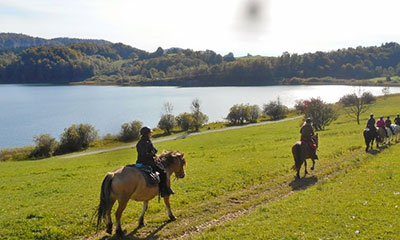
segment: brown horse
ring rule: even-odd
[[[159,185],[149,186],[146,184],[145,177],[138,168],[126,166],[108,173],[102,182],[99,205],[96,211],[97,219],[97,230],[104,219],[107,227],[106,233],[112,234],[112,227],[111,210],[115,202],[118,201],[118,207],[115,214],[116,218],[116,232],[119,236],[124,234],[121,227],[121,217],[123,212],[126,207],[129,200],[139,201],[143,201],[143,206],[139,221],[139,227],[144,226],[144,214],[147,209],[149,201],[159,194]],[[174,173],[177,178],[184,178],[185,174],[184,167],[186,163],[183,153],[177,152],[163,152],[159,157],[159,162],[166,168],[168,185],[170,181],[170,176]],[[171,210],[169,200],[169,196],[163,197],[170,221],[176,219]]]
[[[299,174],[301,167],[304,161],[305,169],[305,175],[309,174],[308,173],[307,168],[307,164],[306,159],[310,158],[311,159],[312,159],[313,164],[310,170],[314,170],[315,163],[315,159],[313,159],[311,150],[309,145],[305,142],[297,141],[292,147],[292,152],[294,159],[295,165],[294,163],[293,169],[297,171],[296,177],[300,179],[300,174]],[[317,146],[318,148],[318,134],[314,135],[312,138]]]

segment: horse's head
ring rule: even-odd
[[[184,166],[186,165],[186,161],[184,157],[184,153],[176,152],[163,152],[160,156],[161,162],[166,168],[167,170],[170,174],[175,173],[176,178],[184,178],[185,176]]]

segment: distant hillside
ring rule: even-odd
[[[300,54],[291,54],[286,52],[278,57],[264,57],[260,56],[252,57],[235,58],[232,53],[222,56],[211,50],[199,51],[177,48],[164,49],[160,47],[155,52],[149,52],[119,43],[115,44],[102,40],[87,40],[60,38],[49,40],[35,38],[20,34],[0,34],[4,39],[8,38],[3,45],[20,47],[0,51],[0,83],[58,83],[68,84],[75,81],[81,84],[114,85],[133,86],[137,85],[180,86],[250,86],[280,84],[361,84],[400,85],[399,79],[391,76],[400,76],[400,44],[392,42],[378,46],[341,49],[335,51]],[[21,48],[30,44],[36,44],[41,46]],[[376,79],[361,82],[360,79]],[[11,41],[13,37],[20,40]],[[48,46],[49,41],[55,44]]]
[[[22,34],[10,33],[0,33],[0,50],[19,48],[27,48],[37,46],[63,46],[75,43],[79,43],[84,42],[100,44],[111,44],[111,42],[103,40],[82,39],[74,38],[62,38],[46,39],[37,37],[33,37],[26,35]]]

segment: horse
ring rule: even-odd
[[[365,151],[368,152],[370,145],[371,147],[371,151],[373,148],[373,144],[375,139],[377,139],[377,131],[375,127],[375,131],[370,130],[369,128],[365,128],[363,132],[364,139],[365,141],[366,147]],[[378,142],[378,140],[376,141]],[[377,144],[378,147],[378,143]]]
[[[394,137],[396,142],[398,142],[400,139],[400,125],[394,124],[391,125],[391,126],[394,132]]]
[[[390,140],[392,135],[392,133],[390,129],[386,127],[385,128],[379,127],[377,130],[377,147],[379,147],[379,143],[386,144],[390,144]]]
[[[300,174],[299,174],[301,167],[304,161],[305,169],[305,175],[309,174],[308,173],[307,168],[307,164],[306,159],[310,158],[311,159],[312,159],[313,164],[310,170],[314,170],[315,163],[315,159],[313,159],[311,150],[309,144],[305,142],[299,141],[292,146],[292,152],[294,159],[295,165],[291,168],[297,171],[296,177],[300,179]],[[317,147],[318,147],[318,134],[312,136],[312,138]]]
[[[159,187],[157,183],[155,186],[148,186],[144,175],[140,169],[128,165],[115,170],[106,174],[101,186],[100,202],[96,210],[97,220],[97,231],[103,220],[105,220],[106,224],[106,231],[108,234],[112,234],[112,226],[111,211],[115,202],[118,201],[118,207],[115,214],[116,220],[116,231],[117,235],[121,236],[125,235],[121,227],[121,217],[123,212],[126,207],[129,200],[139,201],[143,202],[142,212],[139,218],[139,227],[144,226],[144,215],[148,207],[148,202],[159,194]],[[158,157],[158,161],[165,167],[167,174],[167,180],[169,185],[171,175],[174,174],[178,178],[184,178],[185,176],[184,166],[187,164],[183,153],[170,151],[168,152],[164,152]],[[169,195],[163,198],[167,211],[170,222],[176,219],[171,210],[169,199]]]

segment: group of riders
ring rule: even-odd
[[[366,127],[367,128],[374,133],[376,133],[377,129],[381,128],[385,130],[386,134],[386,137],[389,137],[389,130],[391,131],[393,135],[395,134],[394,130],[392,126],[392,121],[390,120],[390,116],[387,116],[387,117],[385,121],[383,116],[380,117],[378,121],[375,121],[374,116],[375,115],[371,113],[368,121]],[[400,126],[400,116],[398,113],[397,116],[394,120],[394,123],[398,126]],[[376,126],[375,128],[375,124],[376,122]]]
[[[136,163],[140,163],[144,165],[151,166],[153,170],[159,173],[160,178],[160,182],[159,186],[160,190],[160,194],[162,197],[170,195],[174,193],[170,187],[167,180],[167,175],[164,166],[157,161],[157,150],[152,143],[150,139],[152,131],[149,127],[143,127],[140,131],[141,137],[140,141],[137,143],[136,147],[138,155]],[[317,146],[312,137],[314,134],[311,118],[307,118],[300,130],[301,137],[300,141],[306,143],[310,147],[313,160],[314,159],[318,159],[316,152]],[[389,137],[388,130],[392,131],[394,135],[394,130],[391,125],[392,125],[392,121],[390,120],[390,116],[387,116],[386,121],[382,115],[376,122],[373,114],[371,114],[366,127],[375,133],[377,129],[382,128],[385,130],[387,137]],[[398,113],[397,116],[394,120],[394,123],[400,127],[400,116]]]

